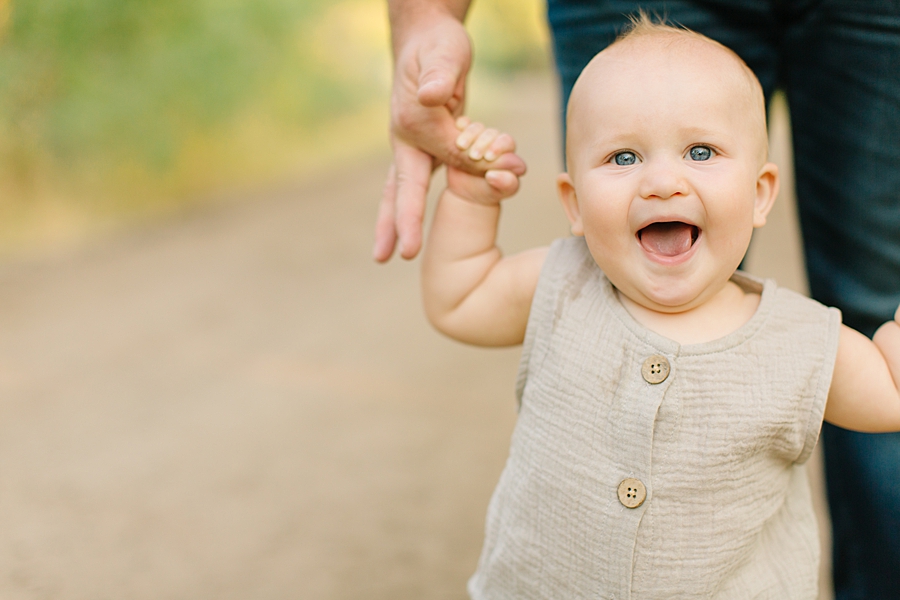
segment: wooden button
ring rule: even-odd
[[[640,480],[633,478],[627,478],[620,483],[617,491],[620,502],[627,508],[636,508],[642,505],[646,497],[646,489],[644,485]]]
[[[641,372],[644,379],[651,384],[658,384],[666,380],[670,372],[670,366],[668,361],[664,356],[658,355],[653,355],[646,359],[643,364]]]

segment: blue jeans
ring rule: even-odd
[[[579,72],[596,53],[612,42],[627,20],[639,7],[716,39],[737,52],[757,74],[768,99],[777,88],[785,91],[791,111],[798,206],[811,293],[818,301],[841,308],[845,323],[869,336],[892,315],[900,302],[900,0],[670,0],[666,1],[588,0],[548,0],[548,11],[564,106]],[[834,594],[838,600],[900,598],[900,434],[859,434],[826,424],[823,430],[828,496],[833,524]]]

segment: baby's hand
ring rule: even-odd
[[[490,163],[497,162],[498,169],[488,169],[483,177],[472,175],[448,166],[447,172],[448,188],[453,194],[472,202],[488,205],[496,205],[503,199],[514,194],[518,188],[518,175],[501,167],[503,156],[515,152],[516,144],[511,136],[486,127],[480,123],[472,123],[465,116],[457,118],[456,125],[461,132],[455,142],[460,150],[467,151],[471,159]]]

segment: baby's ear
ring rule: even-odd
[[[557,178],[557,187],[559,198],[571,225],[571,231],[573,235],[580,236],[584,236],[584,230],[581,215],[573,182],[569,174],[563,171]]]
[[[779,178],[778,167],[773,163],[765,163],[759,173],[756,188],[756,196],[754,208],[753,224],[754,228],[762,227],[766,222],[766,218],[772,207],[779,191]]]

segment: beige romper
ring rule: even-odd
[[[483,552],[468,589],[473,599],[604,599],[742,598],[815,599],[820,545],[804,468],[818,438],[837,349],[841,313],[790,291],[736,273],[733,280],[746,289],[762,293],[758,311],[742,328],[718,340],[684,347],[647,329],[630,317],[588,251],[582,237],[555,241],[542,271],[529,318],[517,387],[520,409],[507,463],[489,506]]]

